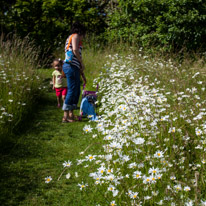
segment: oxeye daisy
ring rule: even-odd
[[[181,185],[175,185],[174,187],[176,191],[180,191],[182,189]]]
[[[104,166],[100,166],[102,167],[98,168],[98,173],[103,174],[106,169]]]
[[[116,189],[115,188],[113,185],[109,185],[108,190],[108,191],[112,191]]]
[[[171,180],[175,180],[177,178],[175,176],[171,176],[170,178]]]
[[[152,167],[152,168],[149,169],[149,174],[155,174],[159,173],[159,169],[157,168]]]
[[[133,178],[137,179],[141,178],[141,171],[135,171],[133,174]]]
[[[130,163],[128,166],[128,168],[136,168],[137,167],[137,163],[133,162],[135,163]]]
[[[144,176],[143,179],[143,183],[146,184],[151,183],[151,177],[148,177]]]
[[[69,172],[66,176],[66,179],[68,179],[72,176],[71,175]]]
[[[89,155],[85,157],[87,158],[86,159],[90,161],[95,160],[96,156],[97,155]]]
[[[75,177],[78,178],[79,177],[78,172],[75,172]]]
[[[131,191],[127,194],[129,195],[131,199],[136,199],[138,196],[138,192],[133,192]]]
[[[192,189],[188,186],[185,186],[184,189],[184,191],[190,191]]]
[[[175,127],[173,127],[169,129],[168,133],[175,133],[176,130]]]
[[[162,174],[157,174],[156,177],[159,181],[162,177]]]
[[[157,151],[154,155],[154,157],[160,158],[164,156],[162,155],[165,154],[161,151]]]
[[[88,133],[92,131],[92,129],[90,125],[85,125],[85,128],[84,126],[83,131],[86,131],[84,132]]]
[[[82,189],[88,186],[88,184],[84,184],[82,181],[82,184],[78,184],[78,185],[80,188],[80,190],[84,190]]]
[[[52,181],[52,177],[51,176],[47,176],[45,179],[45,183],[48,183]]]
[[[201,130],[198,128],[196,128],[195,131],[197,136],[200,136],[202,134],[202,130]]]
[[[72,163],[72,162],[68,160],[69,161],[65,161],[63,164],[64,167],[71,167]]]
[[[116,206],[115,200],[114,202],[113,200],[110,204],[110,206]]]
[[[137,198],[137,194],[133,194],[132,198],[135,199]]]
[[[206,201],[202,200],[201,201],[201,206],[206,206]]]

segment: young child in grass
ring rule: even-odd
[[[59,59],[54,59],[53,63],[52,64],[52,65],[55,70],[52,74],[53,78],[52,81],[53,79],[53,90],[56,90],[57,101],[58,105],[57,105],[59,109],[61,107],[60,100],[62,96],[63,103],[65,101],[65,97],[67,93],[67,80],[62,74],[62,69],[63,61]]]

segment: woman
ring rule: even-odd
[[[81,42],[85,35],[86,31],[84,26],[78,22],[77,22],[72,25],[71,34],[67,39],[65,46],[65,52],[69,51],[68,50],[72,51],[74,55],[71,62],[69,63],[65,62],[63,66],[63,71],[67,79],[67,83],[68,91],[62,109],[64,111],[64,115],[62,121],[64,123],[70,122],[74,122],[75,120],[74,116],[73,111],[77,106],[80,94],[80,74],[82,75],[84,82],[85,83],[86,83],[86,79],[83,72],[85,68],[83,62],[81,54],[82,48],[82,42]],[[72,38],[70,43],[68,39]]]

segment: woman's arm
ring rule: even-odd
[[[77,34],[73,36],[72,39],[72,44],[73,52],[76,57],[80,63],[81,65],[81,70],[85,70],[83,69],[85,68],[81,57],[79,51],[79,44],[80,38],[78,34]]]
[[[86,86],[86,81],[87,83],[85,75],[83,71],[81,71],[81,75],[84,83]]]

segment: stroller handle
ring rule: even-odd
[[[98,91],[99,87],[99,85],[97,83],[96,91]],[[83,84],[83,91],[85,89],[86,85],[87,84]]]

